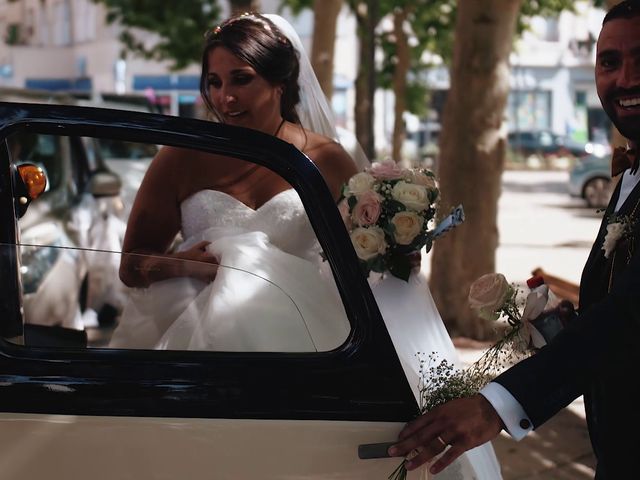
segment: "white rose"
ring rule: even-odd
[[[350,194],[355,195],[360,195],[368,191],[372,190],[373,185],[375,181],[374,177],[368,173],[364,172],[359,172],[351,177],[348,183],[348,189]]]
[[[509,296],[511,292],[511,287],[504,276],[498,273],[490,273],[482,276],[471,285],[468,297],[470,307],[478,311],[480,315],[486,318],[498,318],[494,314],[502,307]]]
[[[608,224],[606,228],[607,232],[603,241],[602,250],[604,250],[604,254],[605,258],[608,258],[615,248],[617,243],[622,236],[624,232],[624,224],[618,222]]]
[[[387,245],[385,239],[384,233],[382,229],[378,227],[372,227],[366,228],[362,227],[358,227],[351,232],[350,237],[353,245],[358,257],[363,260],[366,261],[386,252]]]
[[[392,192],[392,197],[403,204],[408,208],[412,210],[419,211],[426,209],[429,205],[429,198],[427,189],[424,186],[415,184],[408,183],[404,181],[399,181],[394,186]]]
[[[422,230],[424,219],[414,212],[408,211],[404,212],[399,212],[395,214],[391,221],[395,228],[394,237],[397,243],[401,245],[409,245]]]

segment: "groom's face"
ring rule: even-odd
[[[616,19],[608,21],[603,27],[598,40],[595,72],[596,86],[603,108],[621,134],[634,142],[640,141],[640,15],[627,19]]]

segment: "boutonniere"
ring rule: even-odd
[[[606,229],[607,232],[605,236],[601,247],[604,252],[604,257],[609,258],[610,254],[614,251],[619,241],[631,235],[635,219],[633,215],[620,215],[614,214],[609,217]]]

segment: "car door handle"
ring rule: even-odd
[[[367,444],[362,444],[358,446],[358,455],[359,459],[388,458],[388,448],[396,443],[396,441],[392,442],[377,443]]]

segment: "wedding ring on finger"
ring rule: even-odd
[[[448,447],[448,443],[444,441],[442,437],[439,434],[436,438],[440,444],[441,444],[442,448],[446,449]]]
[[[423,449],[422,447],[417,447],[414,449],[405,456],[406,460],[410,460],[412,459],[421,453]]]

